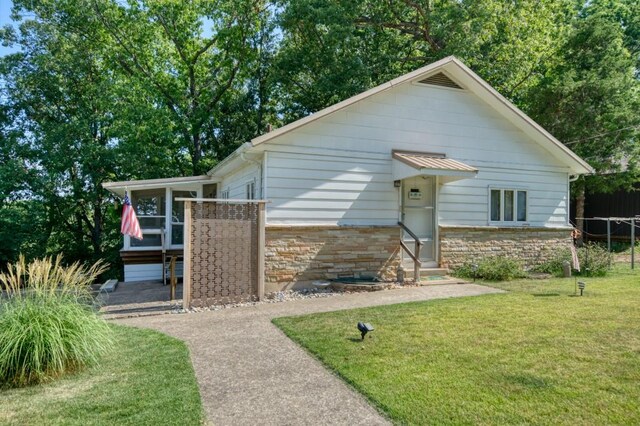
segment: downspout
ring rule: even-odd
[[[571,182],[575,182],[580,176],[581,175],[573,175],[569,174],[568,176],[567,195],[567,223],[568,225],[573,227],[573,224],[571,224],[571,208],[570,189],[570,184]]]

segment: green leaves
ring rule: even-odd
[[[638,179],[638,70],[640,66],[640,4],[631,0],[599,0],[586,3],[572,0],[527,0],[510,3],[498,0],[417,0],[413,1],[259,0],[14,0],[14,17],[19,20],[19,29],[0,29],[0,41],[20,45],[20,52],[0,59],[0,215],[16,218],[17,227],[22,227],[26,206],[6,204],[8,200],[25,199],[37,205],[38,223],[43,225],[50,242],[34,246],[45,252],[64,251],[68,258],[117,257],[117,215],[109,210],[112,200],[99,184],[106,181],[202,174],[242,143],[263,132],[268,124],[281,124],[309,114],[445,56],[456,55],[492,85],[587,160],[601,173],[625,171],[606,178],[589,177],[592,188],[607,189],[630,185]],[[3,256],[14,256],[14,248],[2,249]]]
[[[638,131],[640,124],[640,117],[637,113],[640,103],[640,83],[635,77],[635,60],[627,47],[624,29],[612,15],[598,11],[598,3],[594,2],[575,23],[555,64],[548,69],[540,85],[533,90],[530,95],[533,116],[552,133],[589,162],[599,174],[588,178],[590,190],[609,191],[622,187],[630,187],[639,177],[635,166],[640,153],[638,148]]]

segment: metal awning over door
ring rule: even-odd
[[[460,161],[448,158],[441,154],[400,151],[392,151],[393,180],[400,180],[421,175],[428,176],[437,176],[441,177],[440,182],[445,183],[468,178],[474,178],[479,170]]]

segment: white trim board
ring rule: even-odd
[[[438,72],[444,72],[455,81],[465,87],[465,91],[473,93],[512,123],[557,158],[569,167],[574,174],[590,174],[594,172],[593,168],[585,161],[574,153],[498,92],[459,60],[452,55],[441,60],[404,75],[364,92],[275,130],[252,139],[251,146],[255,147],[301,127],[379,93],[389,90],[399,85],[412,82]],[[208,174],[217,174],[221,168],[214,168]],[[244,151],[248,149],[245,144],[237,151]]]

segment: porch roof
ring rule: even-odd
[[[221,180],[210,176],[204,175],[202,176],[194,176],[156,179],[140,180],[113,182],[106,182],[101,185],[109,191],[119,196],[123,197],[126,190],[134,190],[153,189],[171,187],[188,187],[195,184],[217,183]]]
[[[441,176],[444,183],[467,178],[473,178],[479,173],[477,169],[460,161],[448,158],[443,154],[418,152],[396,151],[392,151],[393,165],[393,176],[394,180],[401,180],[411,177],[423,175],[434,176]]]

